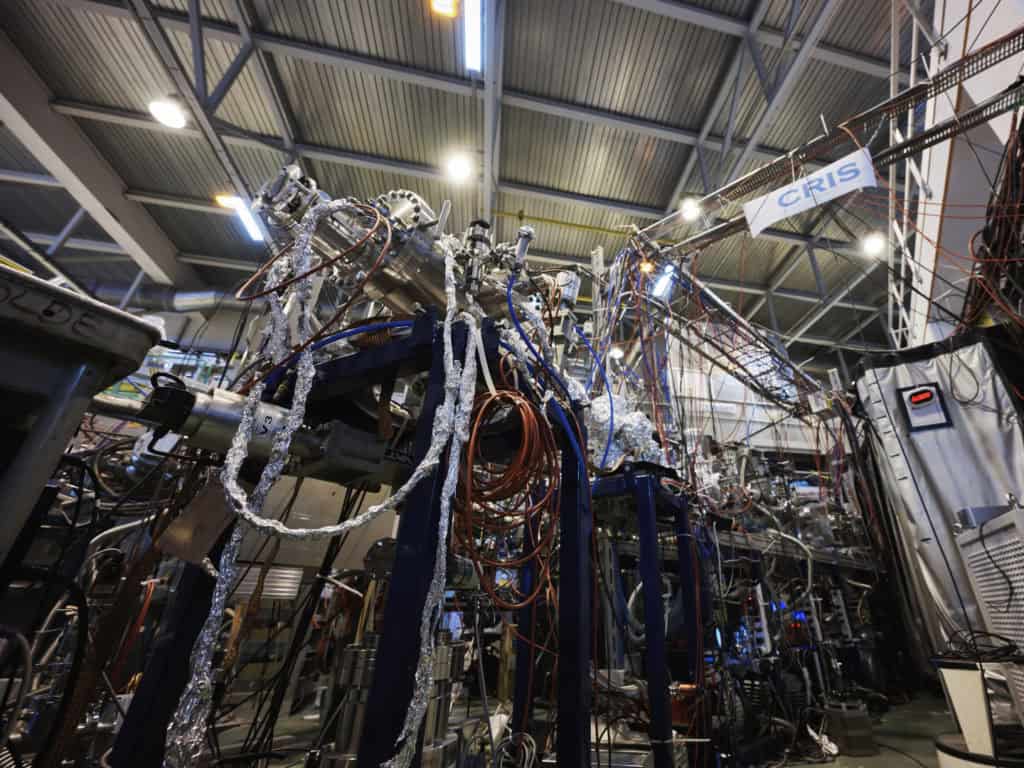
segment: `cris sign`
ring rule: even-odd
[[[786,186],[743,204],[744,214],[752,235],[756,236],[770,225],[785,218],[808,210],[861,188],[877,186],[871,155],[867,149],[861,149],[813,173]]]

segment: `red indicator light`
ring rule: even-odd
[[[920,390],[911,394],[909,398],[911,405],[918,406],[926,404],[930,402],[934,399],[934,391],[926,389],[924,390]]]

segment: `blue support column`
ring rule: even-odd
[[[357,763],[360,768],[377,768],[394,755],[396,742],[414,691],[414,675],[419,649],[419,623],[432,575],[437,541],[444,468],[443,463],[432,475],[425,478],[409,496],[400,517],[395,561],[383,618],[383,627],[378,646],[373,683],[369,695]],[[434,415],[444,396],[443,342],[439,331],[435,334],[429,382],[416,434],[416,462],[421,460],[430,445]],[[456,359],[463,359],[466,343],[466,328],[460,323],[453,328],[453,350]],[[418,752],[415,764],[419,764]]]
[[[645,623],[646,665],[650,714],[650,728],[649,733],[654,760],[654,768],[673,768],[672,730],[663,600],[656,518],[656,502],[657,478],[649,474],[635,475],[634,493],[639,539],[639,557],[638,562],[643,588]]]
[[[589,768],[591,763],[590,744],[591,682],[590,667],[592,640],[592,599],[591,540],[593,532],[586,467],[582,465],[568,434],[561,434],[562,464],[560,499],[560,553],[558,621],[559,625],[557,768]]]
[[[702,629],[697,603],[702,587],[700,583],[699,570],[695,567],[688,511],[689,499],[685,496],[671,497],[674,511],[674,527],[676,539],[678,562],[678,569],[686,630],[686,652],[688,679],[682,682],[697,683],[699,667],[703,662],[698,651]]]
[[[525,639],[535,635],[537,612],[536,601],[517,610],[517,628],[520,635],[516,642],[516,672],[513,699],[513,713],[510,725],[512,733],[528,732],[531,718],[533,692],[530,685],[533,667],[536,662],[536,655],[532,650],[529,642]],[[533,590],[537,576],[535,560],[529,559],[519,570],[520,590],[523,594],[528,594]],[[524,536],[529,536],[529,529],[524,525]],[[544,599],[542,595],[538,600]]]

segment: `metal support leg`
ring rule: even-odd
[[[517,619],[519,636],[517,640],[515,684],[513,698],[513,712],[511,724],[511,733],[529,732],[532,707],[533,692],[531,688],[531,679],[536,661],[536,653],[526,638],[534,637],[535,642],[537,612],[536,601],[519,609]],[[520,568],[519,576],[521,593],[528,594],[532,592],[537,577],[535,560],[531,559]],[[524,531],[530,530],[524,526]]]
[[[701,581],[699,565],[696,561],[688,513],[689,499],[685,496],[670,496],[670,504],[674,511],[674,526],[676,541],[686,649],[685,656],[686,676],[683,683],[699,684],[701,666],[703,662],[702,655],[699,651],[703,629],[703,619],[699,608],[700,604],[710,604],[710,595],[704,596],[704,586]],[[698,743],[690,743],[687,749],[689,765],[703,765],[705,745]],[[706,716],[696,720],[696,729],[686,733],[687,737],[701,737],[706,731],[707,725]]]
[[[390,584],[376,660],[374,677],[367,704],[365,724],[360,742],[357,764],[360,768],[377,768],[394,755],[396,742],[414,691],[414,673],[417,663],[420,638],[417,628],[432,577],[439,522],[441,491],[445,472],[443,464],[411,493],[400,517],[395,562]],[[430,444],[434,415],[444,396],[443,344],[438,331],[434,341],[433,356],[428,388],[416,436],[416,461],[422,460]],[[466,343],[466,326],[458,325],[453,330],[453,348],[455,359],[463,359]],[[413,765],[419,763],[418,753]]]
[[[562,454],[560,529],[559,639],[557,764],[559,768],[590,768],[590,744],[591,681],[590,670],[592,638],[592,580],[590,547],[593,525],[588,499],[586,474],[566,436],[560,435]]]
[[[674,515],[674,524],[678,557],[678,567],[686,630],[686,663],[688,678],[684,682],[697,683],[699,667],[703,663],[698,650],[702,628],[697,603],[697,597],[700,592],[699,573],[695,566],[688,513],[688,500],[686,496],[673,497]]]
[[[655,768],[673,768],[673,754],[671,717],[664,614],[657,534],[655,495],[658,482],[653,475],[643,474],[635,477],[634,490],[639,539],[639,568],[643,586],[646,646],[646,666],[650,715],[650,737]]]
[[[168,631],[157,636],[140,684],[116,739],[108,762],[114,768],[159,768],[163,765],[166,729],[192,672],[190,664],[191,650],[208,614],[215,581],[198,566],[187,563],[175,590],[175,596],[165,620]]]

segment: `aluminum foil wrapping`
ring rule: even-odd
[[[227,597],[236,577],[236,557],[244,532],[242,525],[235,528],[222,554],[210,610],[194,646],[191,659],[192,677],[181,697],[167,733],[164,765],[170,768],[183,768],[194,764],[202,752],[212,702],[213,680],[213,660]],[[284,427],[275,434],[270,457],[251,496],[247,496],[237,480],[252,436],[255,412],[263,392],[263,384],[254,385],[247,396],[239,426],[226,457],[222,477],[228,503],[244,520],[248,514],[258,518],[270,489],[283,472],[292,438],[304,419],[305,405],[315,372],[311,352],[305,349],[299,356],[292,406]],[[307,271],[311,258],[310,239],[319,219],[337,209],[329,204],[315,207],[302,219],[300,236],[286,258],[279,259],[269,272],[266,285],[276,284],[288,273],[297,274]],[[264,346],[271,359],[282,359],[289,349],[289,332],[286,314],[276,295],[272,295],[269,327]],[[306,278],[292,286],[289,300],[295,300],[298,317],[297,326],[301,339],[309,338],[311,281]]]
[[[441,495],[438,536],[435,552],[434,569],[420,621],[420,645],[418,662],[414,678],[414,691],[399,738],[401,746],[396,755],[385,764],[386,768],[407,768],[416,753],[417,735],[430,701],[434,682],[434,640],[445,590],[448,536],[450,525],[452,499],[456,491],[463,447],[468,438],[468,427],[475,397],[476,375],[476,320],[467,312],[461,316],[469,328],[464,362],[460,379],[457,409],[449,448],[447,469]],[[453,374],[458,374],[458,368],[454,367]]]
[[[653,436],[654,428],[647,416],[630,405],[626,398],[614,394],[611,404],[606,395],[593,400],[588,413],[588,448],[593,464],[600,465],[607,442],[610,414],[610,404],[614,406],[614,431],[609,449],[606,467],[613,467],[623,456],[638,461],[661,463],[663,459],[663,451]]]
[[[573,401],[584,405],[589,402],[589,398],[586,389],[583,384],[571,376],[562,376],[567,388],[570,396]],[[604,397],[606,404],[607,402],[607,397]]]
[[[550,343],[548,328],[545,324],[541,315],[531,304],[525,302],[521,304],[521,308],[528,322],[534,329],[537,333],[542,354],[549,365],[552,365],[554,360],[554,353]]]
[[[613,394],[611,403],[606,395],[595,399],[587,413],[588,449],[590,462],[599,468],[605,455],[606,445],[608,449],[605,468],[614,467],[625,454],[625,449],[613,433],[611,444],[608,444],[608,433],[611,417],[611,406],[614,405],[614,412],[616,416],[626,411],[626,403],[624,398]]]
[[[292,407],[285,425],[275,436],[269,460],[252,494],[247,496],[237,480],[252,435],[254,415],[264,387],[256,385],[247,398],[240,425],[226,457],[222,479],[229,504],[243,521],[263,532],[289,539],[315,539],[332,537],[364,525],[387,510],[396,508],[419,482],[439,465],[442,452],[454,433],[449,449],[449,465],[445,478],[435,568],[421,619],[421,645],[414,692],[399,741],[399,750],[391,764],[400,768],[407,766],[415,752],[416,740],[408,735],[417,733],[425,712],[433,682],[433,639],[446,576],[446,552],[452,497],[456,490],[462,445],[467,439],[468,423],[474,399],[476,376],[474,317],[464,315],[472,330],[467,339],[466,358],[462,367],[455,363],[451,334],[456,309],[454,253],[449,240],[441,240],[445,255],[445,283],[447,306],[443,325],[445,398],[435,415],[431,443],[425,456],[405,484],[382,503],[341,524],[311,529],[290,529],[279,521],[260,516],[266,496],[284,469],[292,436],[303,422],[306,400],[316,373],[310,351],[300,354]],[[211,609],[192,654],[193,677],[183,695],[168,733],[165,767],[178,768],[193,764],[202,751],[212,698],[212,661],[227,595],[236,575],[235,559],[243,533],[241,525],[236,528],[220,562],[220,572]],[[324,216],[352,204],[334,200],[312,208],[303,219],[288,261],[282,258],[269,272],[267,284],[274,284],[287,275],[307,271],[311,256],[310,244],[317,222]],[[287,349],[288,327],[285,311],[272,299],[271,326],[266,342],[266,350]],[[298,282],[290,298],[298,303],[299,338],[308,338],[311,288],[309,279]]]
[[[620,419],[617,411],[615,435],[620,440],[624,450],[637,460],[655,463],[663,463],[664,455],[661,447],[653,437],[655,429],[648,417],[638,410],[629,411]]]
[[[499,335],[502,342],[513,350],[513,363],[518,375],[536,392],[542,393],[542,399],[545,403],[554,394],[549,390],[544,392],[530,371],[526,361],[533,358],[521,336],[515,330],[504,328],[499,331]]]
[[[238,514],[253,527],[265,533],[291,540],[313,540],[329,538],[363,526],[382,514],[397,508],[420,481],[439,466],[441,455],[452,431],[459,383],[453,372],[453,354],[451,336],[451,327],[455,318],[456,305],[454,271],[454,253],[447,242],[442,240],[442,246],[445,250],[447,307],[442,331],[444,346],[446,380],[444,399],[435,414],[431,442],[424,457],[404,484],[381,503],[370,507],[355,517],[337,524],[313,528],[290,528],[280,521],[261,517],[250,508],[243,506],[237,508]]]

